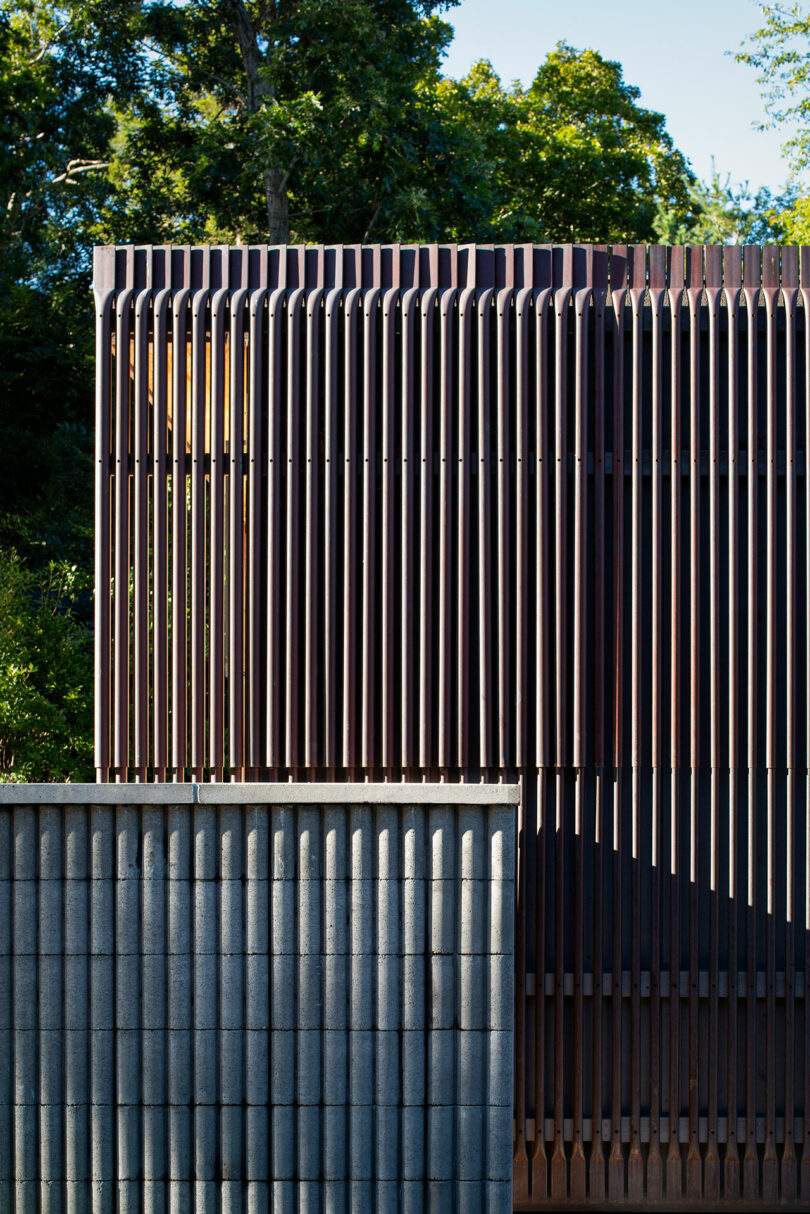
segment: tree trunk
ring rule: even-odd
[[[286,188],[286,175],[281,169],[269,169],[264,171],[264,177],[268,222],[268,244],[286,244],[290,240],[288,198]]]
[[[256,30],[242,0],[222,0],[241,53],[247,86],[247,105],[250,112],[255,113],[266,103],[274,104],[273,88],[270,83],[260,75],[261,57],[258,45]],[[287,174],[281,168],[265,168],[262,173],[265,192],[268,222],[268,244],[285,244],[289,242],[289,210],[286,186]]]

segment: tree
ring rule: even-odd
[[[479,63],[461,83],[470,127],[479,131],[494,169],[492,229],[499,239],[559,241],[642,241],[654,238],[653,225],[658,205],[685,205],[691,175],[684,157],[674,148],[662,115],[638,106],[639,90],[624,81],[621,66],[592,50],[579,51],[562,42],[545,59],[528,90],[516,83],[506,90],[488,63]]]
[[[810,167],[810,17],[796,4],[786,7],[776,4],[762,4],[764,23],[751,35],[747,45],[735,58],[758,70],[758,81],[762,87],[766,117],[762,128],[794,123],[797,128],[784,147],[792,173],[792,181],[786,193],[778,230],[779,238],[792,243],[807,243],[810,239],[810,198],[802,187],[801,173]]]
[[[795,199],[790,191],[776,197],[764,186],[753,195],[748,184],[731,185],[730,174],[723,180],[712,162],[712,174],[710,182],[686,181],[689,204],[687,210],[661,205],[653,225],[661,244],[751,244],[777,242],[785,239],[785,214]]]
[[[380,235],[403,204],[402,167],[410,165],[412,113],[419,105],[421,84],[437,75],[441,54],[452,32],[434,13],[457,0],[190,0],[184,4],[148,0],[136,8],[129,27],[149,86],[120,113],[112,176],[119,197],[108,218],[109,230],[151,239],[233,238],[277,242],[296,240],[357,240]]]

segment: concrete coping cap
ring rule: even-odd
[[[518,784],[424,783],[317,783],[262,782],[240,783],[145,783],[0,784],[0,807],[17,805],[70,804],[142,805],[297,804],[479,805],[484,806],[518,805],[521,792]]]

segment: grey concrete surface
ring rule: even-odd
[[[501,785],[146,785],[0,786],[0,1206],[22,1214],[70,1210],[207,1211],[511,1211],[514,898],[517,788]]]

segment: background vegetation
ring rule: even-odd
[[[546,57],[530,86],[505,85],[485,60],[459,81],[443,78],[440,63],[453,31],[440,16],[452,0],[0,0],[0,556],[0,779],[85,779],[91,772],[92,663],[91,642],[93,354],[90,266],[93,243],[347,241],[725,241],[809,238],[810,203],[794,194],[777,200],[722,181],[698,182],[666,131],[664,116],[644,109],[619,64],[562,43]],[[787,60],[795,45],[810,46],[810,27],[765,9],[766,23],[744,56],[759,67],[775,116],[796,108],[810,130],[810,55]],[[810,140],[794,147],[797,164],[810,160]]]

